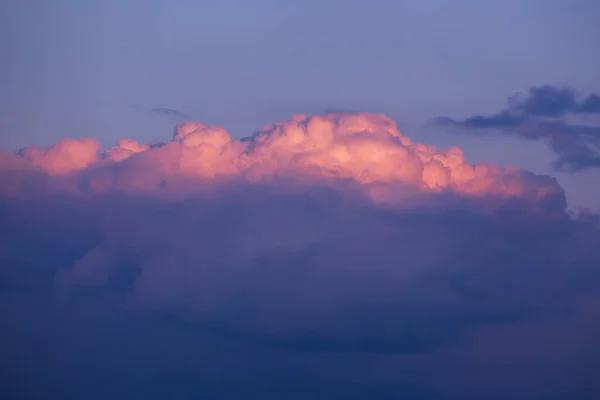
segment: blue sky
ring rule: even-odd
[[[515,0],[341,1],[303,0],[140,1],[8,0],[0,4],[0,44],[5,62],[0,79],[0,148],[12,151],[28,145],[49,145],[64,137],[94,136],[107,147],[123,136],[149,143],[168,139],[178,117],[151,114],[153,108],[172,108],[202,122],[222,125],[235,137],[247,136],[264,124],[286,119],[294,113],[313,113],[331,109],[383,112],[397,120],[407,136],[414,137],[425,130],[418,125],[441,114],[459,118],[500,110],[509,95],[539,84],[566,85],[585,92],[600,92],[600,53],[597,49],[599,4],[592,0]],[[479,141],[436,133],[424,135],[435,145],[459,144],[471,160],[486,154],[486,160],[549,172],[548,163],[552,155],[542,144],[494,138]],[[578,202],[593,206],[594,200],[587,199]]]

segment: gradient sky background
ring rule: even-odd
[[[151,1],[6,0],[0,6],[0,44],[4,64],[0,76],[0,148],[11,151],[29,145],[49,145],[64,137],[97,136],[106,147],[125,136],[148,143],[168,139],[179,117],[151,114],[153,108],[175,109],[194,119],[223,126],[235,137],[247,136],[264,124],[282,120],[295,113],[313,113],[331,109],[382,112],[397,120],[405,135],[442,146],[454,143],[464,148],[468,158],[514,165],[548,173],[552,156],[542,143],[527,143],[513,139],[488,138],[484,140],[433,133],[418,125],[438,115],[461,117],[500,110],[508,96],[540,84],[567,85],[582,91],[600,92],[600,54],[597,50],[599,3],[593,0],[436,0],[420,1],[244,0],[197,1],[189,0]],[[589,170],[576,177],[558,173],[561,184],[568,189],[572,203],[596,207],[600,189],[592,193],[588,190],[598,173]]]
[[[461,147],[469,163],[494,162],[557,177],[571,208],[587,207],[600,211],[600,167],[557,173],[551,165],[561,151],[546,144],[580,123],[568,121],[565,130],[524,141],[527,130],[493,134],[464,126],[470,116],[502,116],[509,96],[540,85],[571,88],[583,94],[600,93],[600,0],[1,0],[0,9],[0,271],[0,397],[9,398],[18,392],[35,399],[196,399],[200,393],[214,399],[516,399],[531,400],[598,399],[600,362],[600,213],[567,214],[561,188],[547,176],[466,166],[458,151],[438,152],[406,141],[385,117],[350,113],[291,120],[248,141],[232,143],[224,132],[198,124],[175,126],[182,119],[223,126],[235,140],[298,113],[315,114],[331,110],[384,113],[395,120],[403,134],[420,143]],[[143,144],[171,141],[168,145],[145,147],[126,141],[98,156],[95,140],[64,141],[47,152],[34,150],[8,155],[28,145],[49,146],[65,138],[96,137],[105,150],[126,136]],[[568,135],[561,145],[577,153],[582,143],[600,146],[600,126]],[[563,113],[525,115],[522,126],[549,118],[572,118],[577,106]],[[444,116],[458,129],[431,122]]]

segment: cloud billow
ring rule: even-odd
[[[19,173],[50,177],[64,190],[78,191],[84,183],[94,192],[121,190],[159,194],[166,184],[176,193],[228,182],[264,182],[283,179],[336,185],[342,182],[354,182],[376,202],[393,202],[410,188],[417,193],[432,193],[451,192],[473,196],[492,195],[497,196],[541,198],[561,190],[553,179],[509,168],[501,169],[493,164],[468,164],[460,148],[454,147],[440,151],[432,146],[414,142],[399,132],[394,121],[383,115],[334,113],[311,116],[297,115],[286,121],[263,127],[251,137],[233,141],[223,128],[194,122],[178,123],[171,141],[162,145],[142,144],[130,139],[122,139],[114,146],[101,153],[99,141],[93,138],[65,139],[48,148],[27,147],[14,154],[0,153],[0,171],[19,171]],[[20,190],[6,185],[3,191]],[[28,182],[13,182],[19,186]]]
[[[600,359],[592,350],[600,324],[596,310],[600,286],[599,227],[596,214],[573,217],[565,212],[564,192],[553,179],[523,171],[468,164],[459,149],[441,151],[411,141],[386,117],[367,114],[300,116],[263,128],[246,141],[232,141],[223,129],[196,123],[177,126],[172,141],[161,147],[124,140],[101,154],[93,139],[3,155],[0,235],[6,239],[0,250],[0,315],[8,327],[0,337],[6,358],[0,366],[2,375],[32,380],[59,398],[160,398],[169,395],[179,398],[361,398],[411,396],[415,398],[463,398],[466,390],[476,396],[528,398],[549,392],[585,395],[599,393],[590,373]],[[35,395],[34,390],[13,379],[10,390]],[[478,372],[478,383],[469,385],[467,377]],[[544,358],[543,368],[532,368]]]
[[[569,121],[568,118],[575,119],[598,118],[600,114],[600,96],[593,93],[583,97],[571,88],[546,85],[531,88],[526,95],[512,96],[507,107],[496,114],[471,116],[463,120],[456,120],[446,117],[441,117],[434,120],[437,125],[443,126],[458,127],[473,132],[488,129],[499,129],[504,133],[532,140],[545,140],[553,151],[558,155],[558,159],[554,162],[554,167],[558,170],[580,171],[589,168],[600,167],[600,125]]]

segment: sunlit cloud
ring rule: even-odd
[[[65,139],[53,146],[0,154],[0,316],[7,326],[0,342],[7,360],[0,369],[32,379],[40,374],[58,376],[48,385],[63,396],[73,390],[87,398],[95,396],[96,380],[118,382],[109,388],[137,393],[167,388],[170,394],[199,384],[205,391],[218,378],[227,389],[243,382],[264,395],[300,376],[316,383],[333,374],[347,393],[357,379],[369,388],[392,385],[394,393],[423,393],[445,399],[464,389],[468,374],[481,373],[472,391],[483,396],[505,388],[508,395],[525,393],[529,399],[543,387],[571,388],[585,376],[586,365],[600,365],[600,357],[589,353],[600,325],[596,312],[600,288],[599,227],[597,214],[568,215],[563,191],[554,179],[518,169],[468,163],[459,147],[442,150],[415,142],[399,132],[394,121],[382,115],[338,113],[296,117],[263,127],[247,138],[234,141],[223,128],[195,122],[179,123],[167,143],[141,143],[127,138],[102,151],[96,139]],[[40,348],[33,361],[23,361],[23,355]],[[533,368],[540,357],[544,357],[545,369]]]
[[[196,180],[200,187],[205,180],[220,182],[231,180],[260,181],[284,177],[324,182],[349,180],[365,187],[376,200],[393,201],[393,185],[404,185],[420,192],[439,192],[448,191],[471,195],[525,196],[539,198],[561,191],[553,179],[530,174],[511,168],[502,169],[493,164],[469,164],[460,148],[454,147],[440,151],[433,146],[414,142],[399,131],[394,121],[381,114],[335,113],[311,116],[297,115],[286,121],[265,126],[249,137],[234,141],[223,128],[195,122],[180,123],[176,126],[172,139],[164,145],[141,144],[131,139],[120,140],[116,145],[101,153],[99,142],[94,139],[65,139],[51,147],[43,149],[32,147],[21,150],[18,154],[28,165],[51,175],[79,174],[85,176],[95,190],[109,190],[117,186],[122,190],[144,189],[149,191],[163,189],[165,185],[181,183],[186,180]]]

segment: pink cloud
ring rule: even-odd
[[[563,192],[554,179],[515,169],[469,164],[458,147],[441,151],[403,136],[390,118],[369,114],[329,114],[309,117],[301,115],[261,128],[253,137],[234,141],[224,129],[199,123],[178,124],[168,144],[150,144],[124,139],[101,153],[96,140],[65,140],[47,149],[30,148],[17,154],[0,153],[0,297],[0,313],[10,340],[3,342],[10,366],[23,364],[48,376],[56,371],[77,381],[123,382],[101,372],[121,370],[128,380],[140,370],[140,387],[148,388],[162,374],[177,376],[171,389],[180,387],[180,374],[209,382],[224,374],[217,362],[228,355],[233,366],[246,361],[252,374],[258,364],[269,363],[269,373],[259,374],[265,388],[286,384],[272,377],[278,371],[301,377],[314,373],[337,378],[346,386],[357,379],[384,386],[406,381],[444,393],[463,388],[486,395],[488,387],[508,389],[500,398],[508,398],[531,384],[533,390],[555,382],[559,371],[574,379],[599,357],[588,357],[599,327],[595,296],[600,286],[597,214],[572,218],[565,213]],[[40,366],[39,353],[24,361],[24,355],[39,348],[56,363]],[[300,368],[292,371],[281,366],[293,358]],[[546,368],[535,381],[541,354]],[[267,362],[266,355],[276,353],[281,357]],[[179,354],[176,362],[167,362],[171,353]]]
[[[103,191],[116,188],[127,191],[161,192],[165,184],[172,188],[199,189],[209,184],[233,180],[256,182],[285,177],[309,181],[326,182],[350,181],[359,185],[377,202],[397,202],[405,188],[409,187],[423,193],[450,191],[466,195],[489,195],[539,199],[562,193],[555,179],[525,173],[512,168],[502,169],[493,164],[471,164],[466,161],[461,149],[454,147],[441,151],[432,146],[414,142],[400,132],[392,119],[380,114],[347,114],[335,113],[314,116],[296,115],[288,120],[263,127],[250,138],[233,140],[223,128],[195,122],[180,123],[176,127],[171,141],[162,146],[141,144],[131,139],[120,140],[116,145],[99,154],[100,144],[96,139],[64,139],[52,147],[41,149],[30,147],[20,151],[17,158],[5,155],[0,161],[2,168],[14,168],[19,163],[37,168],[52,176],[85,174],[93,191]]]
[[[93,138],[85,138],[81,139],[64,139],[50,147],[41,149],[34,146],[26,147],[19,152],[19,155],[29,162],[32,166],[40,168],[51,175],[59,175],[83,169],[93,164],[99,160],[98,153],[101,147],[99,141]]]

